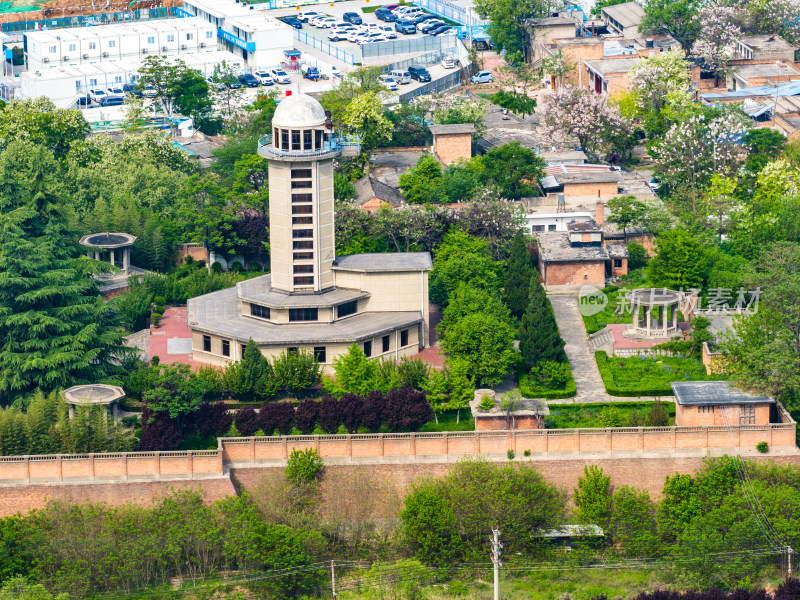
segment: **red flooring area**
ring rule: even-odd
[[[158,328],[150,327],[150,360],[154,356],[158,356],[161,364],[182,363],[188,364],[194,367],[198,367],[202,364],[193,360],[191,352],[187,354],[168,354],[168,339],[175,339],[191,340],[191,331],[188,326],[187,317],[187,307],[170,307],[165,310],[163,317]]]
[[[668,341],[663,338],[651,340],[632,339],[622,335],[628,326],[627,324],[610,324],[607,326],[614,338],[614,344],[616,349],[648,349],[654,346]],[[679,323],[679,328],[685,331],[687,324],[683,323]]]

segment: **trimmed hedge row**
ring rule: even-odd
[[[673,392],[671,386],[649,388],[644,386],[645,382],[643,382],[643,388],[636,390],[622,390],[616,386],[609,364],[609,358],[604,350],[599,350],[595,352],[596,362],[605,386],[607,393],[612,396],[623,397],[660,396],[672,396]]]
[[[569,377],[564,389],[550,390],[544,390],[537,386],[532,385],[528,374],[521,375],[519,378],[519,383],[521,395],[525,398],[538,399],[566,399],[576,396],[576,384],[571,371]]]

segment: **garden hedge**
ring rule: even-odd
[[[672,396],[673,392],[671,386],[649,388],[644,386],[644,381],[642,388],[637,390],[623,390],[617,387],[614,381],[613,375],[608,363],[609,359],[605,351],[599,350],[595,352],[596,362],[605,386],[606,392],[610,395],[620,397],[662,396]]]
[[[547,390],[531,385],[529,379],[529,375],[525,374],[519,376],[519,383],[521,395],[525,398],[538,399],[562,399],[571,398],[576,395],[576,385],[571,371],[569,377],[564,389],[556,390]]]

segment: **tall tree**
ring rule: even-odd
[[[706,248],[684,229],[674,229],[663,233],[656,241],[657,254],[648,264],[648,276],[653,285],[673,289],[687,289],[701,286],[703,282]]]
[[[514,317],[521,318],[525,311],[529,299],[530,281],[533,274],[533,269],[525,235],[519,231],[514,237],[511,244],[510,255],[506,265],[506,272],[503,293],[505,303]]]
[[[548,16],[557,3],[546,0],[476,0],[474,4],[475,10],[481,17],[490,21],[488,31],[497,49],[504,49],[509,53],[515,53],[521,58],[529,52],[530,31],[527,21],[532,18]]]
[[[521,322],[520,335],[520,350],[524,364],[528,369],[544,361],[562,362],[566,360],[566,355],[564,351],[564,342],[560,335],[552,308],[537,274],[533,274],[530,281],[529,303]]]
[[[482,178],[490,181],[496,185],[501,196],[506,199],[515,200],[523,197],[537,195],[537,189],[538,179],[544,176],[544,169],[546,162],[532,150],[521,146],[517,140],[491,149],[479,159]]]
[[[445,194],[441,165],[432,155],[425,153],[420,156],[415,167],[399,176],[399,185],[408,202],[413,204],[446,203],[448,199]]]
[[[0,157],[0,396],[4,402],[12,401],[38,387],[45,391],[80,383],[98,381],[115,371],[114,361],[122,352],[122,331],[111,322],[113,312],[106,310],[93,282],[80,267],[85,262],[67,226],[55,158],[48,149],[28,142],[11,142]]]
[[[669,34],[679,42],[685,52],[689,52],[698,34],[700,25],[695,17],[698,11],[699,0],[650,0],[646,5],[643,19],[639,27],[640,32],[648,34]]]

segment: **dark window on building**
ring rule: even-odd
[[[293,217],[292,222],[293,225],[309,225],[313,224],[313,219],[310,215],[306,217]]]
[[[613,267],[619,269],[617,268],[622,268],[622,259],[613,259]]]
[[[294,274],[308,274],[314,272],[314,265],[294,265],[293,270]]]
[[[288,150],[289,148],[289,131],[287,130],[280,130],[281,134],[281,149]]]
[[[714,406],[712,405],[710,406],[701,406],[697,407],[699,408],[698,412],[701,414],[705,414],[709,413],[713,414],[714,412]]]
[[[372,353],[372,342],[370,341],[365,341],[363,347],[365,356],[370,357],[371,357]]]
[[[291,177],[299,179],[302,178],[312,178],[312,169],[291,169]]]
[[[313,211],[313,207],[310,205],[296,205],[292,207],[292,214],[299,215],[310,215]]]
[[[386,335],[382,337],[382,352],[385,353],[389,351],[390,345],[390,335]]]
[[[556,231],[556,225],[554,224],[549,224],[548,227],[548,231]]]
[[[326,356],[326,347],[314,347],[314,354],[315,358],[318,363],[327,363]]]
[[[337,318],[340,318],[357,313],[357,299],[337,306]]]
[[[544,225],[533,225],[531,228],[532,232],[541,232],[545,231],[545,229]]]
[[[298,130],[292,130],[291,132],[292,146],[292,150],[301,150],[301,132]]]
[[[294,260],[313,260],[314,257],[313,252],[295,252],[294,255]]]
[[[294,276],[294,285],[299,286],[314,285],[314,276]]]
[[[740,425],[755,424],[755,405],[740,405]]]
[[[318,308],[298,308],[296,309],[289,309],[289,322],[306,321],[318,321]]]
[[[268,319],[270,318],[270,308],[261,305],[251,304],[250,307],[251,308],[250,312],[252,316]]]
[[[402,330],[400,336],[400,343],[401,347],[404,347],[408,345],[408,342],[409,332],[406,328],[406,330]]]
[[[210,336],[204,335],[203,338],[203,351],[207,352],[211,352],[211,340]]]
[[[243,357],[246,349],[246,345],[244,344],[243,343],[240,347],[241,352],[240,357],[240,358]]]
[[[304,181],[292,181],[291,183],[291,187],[292,189],[296,189],[311,188],[312,186],[312,182],[310,181],[306,181],[302,180]]]
[[[222,343],[222,355],[228,357],[230,356],[230,342],[227,340],[223,340]]]
[[[293,250],[313,249],[313,241],[293,241]]]
[[[303,133],[303,142],[305,150],[312,150],[312,135],[313,135],[311,130],[304,130]]]
[[[312,194],[299,193],[297,194],[292,194],[292,203],[299,203],[312,202]]]
[[[319,130],[315,130],[315,143],[316,141],[315,147],[319,149],[320,148],[322,147],[322,132]]]
[[[299,349],[296,347],[288,347],[287,350],[287,354],[297,354],[299,353]]]
[[[313,237],[313,230],[309,229],[303,229],[299,230],[293,230],[293,236],[295,239],[300,238],[309,238]]]

